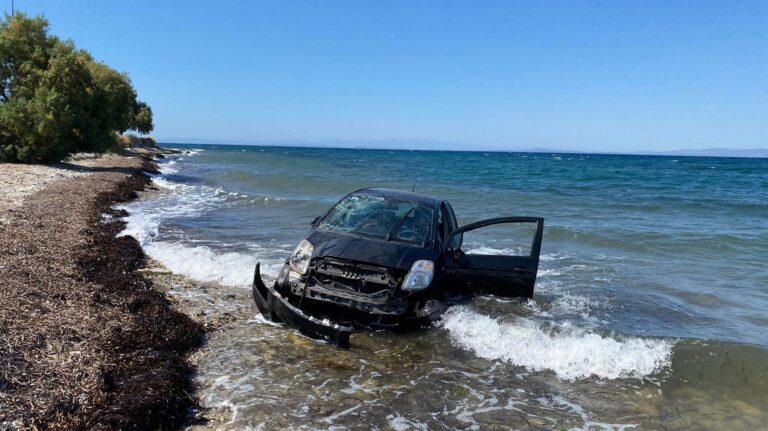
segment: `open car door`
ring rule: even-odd
[[[446,287],[457,293],[473,295],[479,293],[485,293],[505,297],[532,297],[538,268],[543,232],[543,218],[529,217],[501,217],[472,223],[455,230],[449,236],[444,254],[444,271]],[[505,237],[503,233],[504,229],[510,229],[519,235],[523,232],[532,237],[531,242],[527,242],[521,247],[514,247],[490,250],[486,248],[474,248],[464,245],[464,234],[482,235],[484,230],[487,239],[495,243],[504,244]]]

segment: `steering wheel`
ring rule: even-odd
[[[396,236],[401,239],[408,240],[414,240],[418,237],[419,233],[417,229],[409,227],[405,227],[407,228],[400,229],[397,234]]]
[[[358,230],[363,231],[365,231],[370,227],[376,228],[379,224],[377,220],[369,220],[365,222]]]

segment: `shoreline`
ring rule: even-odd
[[[261,319],[247,289],[208,278],[193,279],[195,271],[171,272],[174,260],[148,247],[145,255],[133,237],[114,237],[136,222],[125,214],[164,217],[163,208],[183,209],[184,200],[163,198],[188,193],[190,189],[172,186],[194,172],[194,163],[169,163],[168,183],[151,181],[140,172],[164,166],[156,161],[115,157],[73,159],[65,166],[34,178],[48,187],[22,196],[16,208],[8,212],[3,207],[5,188],[0,187],[0,218],[7,214],[10,228],[0,222],[0,271],[6,271],[8,249],[19,255],[15,275],[39,282],[9,300],[0,297],[0,430],[30,428],[39,423],[5,420],[11,396],[34,408],[36,397],[19,393],[18,375],[47,378],[56,390],[43,412],[59,416],[39,421],[50,428],[182,428],[196,431],[268,427],[353,428],[362,420],[381,428],[400,428],[404,426],[467,427],[504,423],[517,428],[578,428],[601,422],[614,427],[723,428],[755,428],[766,420],[765,351],[745,345],[706,339],[677,339],[670,362],[647,376],[628,373],[605,377],[605,369],[638,370],[649,357],[647,341],[660,337],[579,328],[550,331],[540,313],[565,314],[544,294],[535,308],[522,308],[487,297],[473,304],[475,312],[465,315],[467,328],[481,325],[504,334],[488,339],[501,347],[485,357],[452,330],[440,326],[408,334],[358,333],[351,351],[338,350]],[[69,306],[74,312],[56,315],[52,335],[35,330],[22,334],[16,350],[7,350],[7,320],[21,318],[18,328],[47,319]],[[61,370],[44,363],[27,373],[24,353],[36,360],[56,350],[52,358],[80,373],[75,381],[61,381]],[[563,358],[572,351],[570,368],[603,371],[570,381],[541,351]],[[104,314],[93,337],[84,337],[78,319],[94,321],[93,311]],[[541,276],[549,281],[566,280],[552,270],[573,268],[549,259]],[[22,241],[5,249],[8,230],[37,240],[32,247]],[[521,345],[536,362],[502,355]],[[402,397],[403,393],[441,393],[440,399]],[[31,317],[23,315],[39,302],[50,310]],[[205,336],[201,346],[191,348],[185,334]],[[106,401],[78,392],[81,388],[108,396]],[[121,344],[126,338],[148,351],[131,350]],[[54,250],[73,251],[69,260],[60,259]],[[79,237],[79,243],[61,234],[69,228]],[[4,184],[7,165],[0,164],[0,185]],[[569,299],[568,292],[556,291],[557,299]],[[77,283],[57,284],[73,275]],[[91,295],[83,300],[77,296],[82,289]],[[176,416],[146,418],[147,413]],[[115,205],[138,198],[136,205]],[[224,263],[226,270],[237,269],[234,263]],[[14,165],[23,172],[32,165]],[[47,297],[40,296],[46,289],[54,289]],[[78,173],[70,178],[61,171]],[[179,393],[177,383],[188,388]],[[51,262],[39,257],[49,253]]]
[[[115,237],[126,225],[112,205],[133,200],[151,181],[143,172],[157,170],[149,158],[169,153],[164,150],[142,150],[116,155],[71,161],[50,166],[0,164],[0,180],[17,179],[0,194],[0,267],[4,273],[0,308],[0,429],[52,428],[84,428],[109,429],[131,427],[146,429],[179,427],[188,421],[190,408],[195,405],[188,354],[202,343],[205,331],[202,325],[174,308],[166,295],[153,288],[153,281],[141,271],[148,259],[134,237]]]
[[[270,324],[259,316],[240,276],[227,278],[224,287],[200,280],[223,280],[234,271],[250,272],[242,255],[261,260],[277,255],[291,235],[272,230],[271,220],[282,229],[306,228],[304,224],[278,218],[290,213],[305,215],[291,203],[257,198],[305,193],[323,205],[330,189],[294,189],[293,182],[277,189],[283,168],[293,167],[298,158],[287,158],[282,152],[246,153],[205,148],[200,156],[158,162],[162,175],[155,179],[160,189],[125,207],[130,213],[128,228],[145,244],[147,253],[177,271],[174,275],[159,265],[146,271],[157,276],[155,287],[165,286],[179,308],[197,320],[213,324],[205,345],[190,356],[197,368],[194,380],[200,402],[190,429],[294,428],[353,428],[362,421],[378,428],[491,426],[504,423],[514,428],[588,428],[600,422],[615,428],[753,428],[766,419],[758,409],[765,403],[764,351],[708,338],[682,340],[651,333],[615,330],[610,322],[595,324],[599,317],[636,316],[657,317],[615,309],[632,302],[577,291],[592,286],[601,275],[619,272],[623,266],[588,253],[549,253],[540,273],[542,285],[535,303],[522,305],[486,297],[473,302],[465,311],[448,316],[454,327],[438,326],[407,334],[359,333],[353,337],[353,349],[344,352],[304,337],[291,330]],[[252,175],[232,176],[224,163],[235,160],[234,172],[252,171]],[[610,282],[628,281],[631,285],[647,279],[630,274]],[[209,206],[206,197],[228,196]],[[403,394],[431,394],[441,397],[411,397]],[[573,283],[575,288],[561,288],[561,283]],[[662,354],[670,361],[653,362]]]

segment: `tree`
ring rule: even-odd
[[[132,130],[147,134],[153,129],[151,108],[145,103],[137,100],[137,95],[128,76],[94,60],[88,52],[76,48],[73,42],[65,41],[48,34],[48,22],[42,17],[30,18],[20,12],[14,17],[7,16],[0,23],[0,161],[23,162],[49,162],[59,160],[76,151],[103,152],[116,146],[116,134]]]

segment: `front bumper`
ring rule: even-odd
[[[254,300],[262,315],[273,321],[283,323],[297,330],[306,336],[312,338],[325,340],[341,348],[349,348],[349,339],[353,328],[335,323],[325,319],[321,320],[305,313],[291,304],[273,287],[268,287],[262,280],[260,272],[260,264],[257,263],[254,273],[254,279],[252,288]]]

